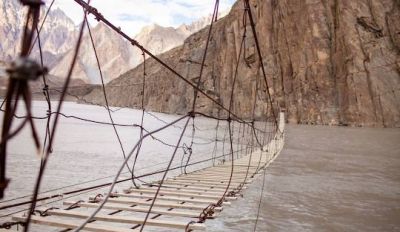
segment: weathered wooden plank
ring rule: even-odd
[[[192,198],[182,197],[177,196],[175,197],[159,195],[157,198],[159,200],[169,201],[182,202],[194,203],[207,204],[216,203],[219,198],[217,199],[212,200],[208,199],[197,199],[193,197]],[[131,198],[148,199],[153,199],[155,195],[151,194],[132,194],[116,193],[112,193],[113,196],[127,197]],[[227,205],[231,205],[230,204],[229,202],[223,202],[223,204]]]
[[[66,228],[71,229],[78,227],[81,223],[78,221],[72,221],[59,219],[48,217],[34,216],[34,214],[31,218],[31,223],[32,223],[49,226],[54,227]],[[88,231],[103,232],[131,232],[134,230],[129,229],[105,225],[87,224],[84,228],[84,230]],[[26,221],[26,217],[24,216],[14,216],[11,218],[15,221],[24,222]]]
[[[216,190],[221,192],[221,194],[225,191],[226,187],[221,187],[212,185],[204,186],[189,185],[180,183],[176,184],[170,183],[172,184],[167,183],[165,184],[163,184],[162,188],[172,188],[183,189],[196,190],[203,191]],[[229,190],[232,190],[236,188],[238,186],[230,186]],[[248,187],[244,186],[243,189],[245,189]]]
[[[184,203],[186,204],[174,203],[156,201],[154,205],[154,207],[159,207],[174,208],[192,210],[202,210],[208,206],[210,204],[190,204]],[[142,201],[138,199],[127,198],[121,197],[117,197],[119,198],[109,198],[107,202],[122,203],[127,203],[131,205],[140,205],[147,206],[151,205],[151,202],[147,201]],[[217,207],[216,206],[215,211],[222,211],[222,207]]]
[[[181,217],[185,217],[198,218],[200,213],[201,213],[201,210],[195,211],[186,211],[170,210],[153,208],[152,213],[164,215],[167,215]],[[130,205],[122,204],[106,203],[103,207],[103,209],[121,210],[125,211],[140,212],[147,213],[149,209],[149,207],[142,207],[138,206],[132,207]],[[96,203],[91,203],[83,202],[77,204],[78,206],[90,208],[97,208],[99,205]],[[66,201],[62,204],[69,206],[75,203],[76,202],[70,201]],[[213,216],[209,218],[213,218],[217,215],[213,215]]]
[[[230,171],[218,170],[214,170],[210,171],[204,172],[204,174],[223,175],[230,175]],[[253,173],[257,170],[249,170],[247,173],[247,170],[234,170],[233,174],[240,174]],[[262,166],[261,164],[260,167]]]
[[[187,186],[187,188],[201,187],[202,189],[204,188],[217,189],[221,189],[225,190],[227,186],[227,182],[226,184],[217,185],[213,184],[193,183],[179,182],[169,181],[165,181],[163,185],[164,186]],[[231,183],[230,187],[229,185],[229,190],[233,190],[237,188],[239,185],[240,184]]]
[[[229,181],[229,177],[199,177],[191,176],[188,176],[184,177],[178,177],[172,178],[170,179],[179,180],[195,180],[200,182],[203,181],[210,181],[217,180],[221,182],[227,182]],[[242,183],[245,179],[245,175],[244,177],[237,178],[239,177],[233,177],[231,182],[238,183]],[[249,174],[248,177],[250,176]]]
[[[134,224],[143,224],[144,219],[131,216],[122,216],[110,215],[98,214],[92,218],[95,220],[109,222],[121,223]],[[163,227],[181,229],[185,229],[188,222],[180,222],[167,220],[155,219],[147,219],[146,225],[150,226]],[[63,210],[51,210],[47,212],[49,215],[53,215],[65,217],[82,218],[87,218],[92,213],[79,212]],[[194,230],[205,230],[205,225],[200,223],[189,224],[189,229]]]
[[[201,188],[192,189],[188,189],[181,186],[170,187],[163,185],[161,188],[161,190],[172,191],[178,191],[184,193],[203,194],[213,194],[213,195],[217,194],[221,194],[225,191],[221,189],[219,189]],[[139,189],[143,189],[155,191],[157,188],[157,186],[150,186],[148,187],[142,187]],[[128,189],[127,191],[129,191]]]
[[[206,175],[188,175],[187,177],[193,178],[197,178],[210,179],[212,178],[220,180],[229,180],[230,176],[231,175],[221,175],[210,174]],[[253,175],[259,175],[256,173],[248,173],[247,175],[245,174],[241,175],[233,174],[233,179],[239,180],[239,181],[244,179],[246,176],[249,177]],[[179,178],[181,177],[176,177]]]
[[[172,179],[168,179],[164,182],[180,182],[190,184],[198,183],[196,184],[213,184],[222,185],[226,186],[227,185],[229,181],[227,180],[213,180],[215,181],[209,180],[204,180],[204,181],[200,179],[176,179],[170,178]],[[232,181],[229,183],[238,185],[243,183],[244,182],[242,181]],[[251,183],[251,180],[248,180],[244,183]]]
[[[160,189],[159,194],[166,196],[173,196],[188,197],[192,197],[196,199],[220,199],[220,196],[213,194],[208,194],[204,192],[188,193],[184,193],[183,191],[179,190],[168,190]],[[156,188],[152,189],[145,189],[141,188],[139,189],[130,189],[129,192],[125,192],[125,194],[138,193],[156,193],[157,189]],[[225,199],[229,200],[235,200],[238,198],[231,197]],[[120,195],[117,194],[117,196],[123,196],[122,194]],[[222,191],[221,194],[223,193]]]

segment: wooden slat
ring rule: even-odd
[[[73,221],[59,219],[47,217],[43,217],[37,216],[32,215],[31,219],[31,223],[50,226],[54,227],[58,227],[72,229],[77,227],[81,224],[75,220]],[[106,232],[131,232],[134,230],[129,229],[105,225],[87,224],[84,228],[85,231]],[[27,217],[23,216],[14,216],[11,218],[15,221],[25,222]]]
[[[173,181],[174,182],[182,182],[190,184],[195,184],[193,183],[202,184],[210,184],[227,185],[229,181],[221,181],[217,180],[213,181],[209,180],[204,180],[204,181],[200,179],[186,179],[188,180],[182,179],[169,179],[165,181],[167,182],[168,180],[169,182]],[[229,183],[237,185],[244,183],[241,181],[232,181]],[[243,182],[246,183],[251,183],[251,180],[247,180],[249,181]]]
[[[195,211],[185,211],[169,210],[153,208],[152,213],[164,215],[167,215],[181,217],[185,217],[198,218],[200,213],[201,213],[201,210]],[[125,211],[140,212],[147,213],[149,208],[150,207],[140,207],[138,206],[132,207],[125,204],[120,204],[106,203],[103,207],[103,209],[121,210]],[[77,204],[78,206],[90,208],[97,208],[99,205],[96,203],[89,203],[84,202]],[[75,203],[76,202],[71,201],[67,201],[62,204],[69,206]],[[209,218],[213,218],[217,215],[213,215],[213,216]]]
[[[172,191],[178,191],[183,193],[202,194],[211,194],[215,195],[218,194],[222,194],[224,191],[225,190],[219,189],[220,190],[216,189],[205,188],[191,189],[183,188],[178,186],[174,187],[170,187],[163,185],[161,188],[161,190]],[[148,187],[143,187],[139,189],[142,189],[151,190],[155,191],[157,187],[156,186],[150,187],[150,186]],[[134,187],[133,189],[135,189]]]
[[[185,188],[190,189],[196,189],[194,188],[203,189],[212,189],[225,190],[227,186],[227,184],[219,186],[219,185],[204,184],[198,183],[193,183],[191,184],[179,182],[174,182],[170,181],[172,182],[167,182],[162,185],[165,186],[182,186],[180,187],[188,186]],[[229,190],[233,190],[237,188],[240,185],[236,184],[232,184],[229,186]]]
[[[229,171],[219,170],[211,170],[213,171],[208,171],[203,174],[223,175],[230,175],[230,171],[228,172]],[[242,171],[237,170],[232,173],[234,174],[246,174],[247,172],[246,170]],[[253,173],[257,170],[250,170],[249,173]]]
[[[173,182],[177,183],[181,183],[189,185],[208,186],[215,186],[215,188],[219,187],[222,188],[226,187],[228,185],[228,181],[210,181],[192,180],[186,180],[172,179],[168,179],[163,182],[165,183],[169,183]],[[240,184],[242,184],[242,182],[232,181],[230,183],[233,187],[233,185],[237,186]],[[251,182],[246,182],[246,184],[250,183]]]
[[[208,206],[210,204],[190,204],[184,203],[186,204],[173,203],[156,201],[154,205],[156,207],[176,208],[192,210],[202,210]],[[146,201],[142,201],[138,199],[136,199],[119,197],[117,198],[110,198],[109,197],[108,202],[121,203],[128,203],[132,205],[134,204],[137,205],[142,205],[147,206],[151,205],[151,202]],[[223,207],[218,207],[214,209],[216,210],[214,211],[221,211]]]
[[[217,180],[220,181],[227,182],[229,181],[229,177],[226,178],[222,177],[201,177],[191,176],[187,176],[185,177],[178,177],[172,178],[170,179],[179,180],[190,180],[188,181],[194,180],[200,182],[207,181],[205,182]],[[234,183],[241,183],[244,181],[245,177],[241,177],[239,178],[237,177],[233,177],[231,182]],[[248,180],[249,178],[245,179]],[[247,176],[250,177],[250,175]]]
[[[143,223],[144,219],[131,216],[122,216],[110,215],[98,214],[92,218],[95,220],[109,222],[120,223],[135,224],[139,224]],[[179,222],[167,220],[151,219],[147,219],[146,225],[150,226],[163,227],[179,229],[185,229],[187,225],[187,222]],[[76,212],[64,210],[51,210],[47,212],[49,215],[53,215],[65,217],[81,218],[84,219],[90,216],[92,213]],[[205,224],[195,223],[190,225],[189,224],[189,229],[196,230],[205,230]]]
[[[188,177],[195,178],[217,178],[223,180],[229,180],[230,176],[226,175],[222,175],[208,174],[210,175],[204,174],[206,175],[188,175]],[[235,179],[242,180],[246,177],[246,174],[241,175],[235,174],[233,174],[233,178]],[[255,176],[260,174],[256,173],[248,173],[247,177],[251,177],[253,175]]]
[[[222,191],[221,195],[224,191],[225,191],[226,187],[219,187],[214,185],[202,186],[190,185],[179,183],[176,184],[172,183],[171,184],[167,183],[165,184],[163,184],[162,188],[173,188],[182,189],[197,190],[201,191],[210,190],[217,190],[221,192]],[[229,190],[232,190],[236,188],[238,186],[230,186]],[[243,189],[245,189],[248,187],[244,186],[243,185]]]
[[[173,196],[188,197],[192,197],[196,199],[220,199],[223,193],[221,190],[220,195],[213,193],[215,194],[208,194],[204,192],[188,193],[183,192],[185,191],[177,190],[168,190],[160,189],[159,194],[166,196]],[[130,189],[128,194],[133,193],[144,193],[142,194],[149,193],[156,193],[157,189],[156,188],[152,189],[147,188],[145,189],[141,188],[139,189]],[[230,197],[225,199],[229,200],[235,200],[238,198],[234,197]],[[116,195],[119,196],[124,196],[122,195]]]
[[[217,202],[219,198],[217,199],[212,200],[208,199],[201,199],[182,197],[177,196],[175,197],[159,195],[157,198],[159,200],[169,201],[180,202],[197,203],[204,204],[208,204],[215,203]],[[117,196],[133,198],[144,199],[153,199],[154,197],[154,195],[148,194],[131,194],[117,193],[113,193],[113,196]],[[230,204],[229,202],[223,202],[223,204],[227,205],[231,205]]]

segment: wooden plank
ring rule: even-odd
[[[161,188],[161,190],[172,191],[178,191],[184,193],[204,194],[213,194],[213,195],[217,194],[221,194],[225,191],[221,189],[219,190],[207,188],[191,189],[186,189],[178,186],[174,187],[170,187],[163,185]],[[151,190],[155,191],[157,188],[157,186],[151,186],[153,187],[148,186],[150,187],[143,187],[139,189],[142,189]],[[135,189],[134,187],[133,189]]]
[[[153,208],[151,212],[157,214],[174,216],[181,217],[185,217],[198,218],[201,211],[201,210],[193,212],[194,211],[185,211],[169,210]],[[139,212],[147,213],[149,208],[150,207],[142,207],[138,206],[132,207],[125,204],[120,204],[106,203],[103,207],[103,209],[122,210],[124,211]],[[97,208],[99,205],[96,203],[89,203],[84,202],[77,204],[78,206],[90,208]],[[66,201],[62,204],[69,206],[75,203],[76,202],[70,201]],[[209,218],[213,218],[217,215],[213,215],[213,216]]]
[[[54,227],[59,227],[63,228],[72,229],[77,227],[81,224],[75,220],[76,221],[63,220],[54,218],[37,216],[32,215],[31,219],[31,223],[32,223],[49,226]],[[106,232],[131,232],[134,230],[129,229],[105,225],[87,224],[84,228],[85,231]],[[26,217],[24,216],[14,216],[11,218],[15,221],[24,222],[26,221]]]
[[[230,172],[228,173],[223,172],[219,173],[211,172],[204,172],[200,173],[189,173],[191,174],[177,176],[177,177],[186,176],[206,177],[211,177],[209,176],[216,177],[230,177]],[[242,177],[246,176],[246,172],[244,173],[238,173],[234,172],[233,175],[234,176],[238,177]],[[248,175],[249,174],[253,174],[254,172],[249,171]]]
[[[216,203],[219,198],[214,200],[210,200],[204,199],[204,200],[192,198],[182,197],[172,197],[160,195],[157,198],[157,200],[171,201],[180,202],[196,203],[205,204],[209,204]],[[112,193],[113,196],[127,197],[131,198],[148,199],[153,199],[154,197],[154,195],[144,194],[141,195],[137,194],[132,194],[116,193]],[[227,205],[231,205],[230,204],[229,202],[223,202],[223,204]]]
[[[229,171],[219,170],[212,170],[214,171],[210,171],[203,173],[205,174],[222,175],[230,175],[230,171],[228,172]],[[247,173],[247,170],[244,170],[242,171],[237,170],[232,173],[234,174],[243,174],[243,175]],[[250,170],[249,173],[253,173],[257,170],[253,169],[255,170]],[[261,164],[260,168],[262,166]]]
[[[217,175],[212,174],[208,175],[189,175],[186,177],[197,178],[202,178],[204,179],[211,178],[225,180],[229,180],[230,176],[231,175]],[[246,176],[246,174],[241,175],[233,174],[233,178],[236,179],[240,180],[245,178]],[[258,175],[258,173],[249,173],[248,172],[247,177],[251,177],[253,175]]]
[[[202,175],[189,175],[185,177],[189,177],[194,178],[211,179],[215,179],[218,178],[218,180],[229,180],[230,176],[230,173],[229,175],[215,174],[206,174]],[[233,174],[232,177],[234,179],[242,179],[247,175],[245,174],[241,175]],[[254,173],[248,173],[248,176],[250,176]],[[175,177],[178,178],[183,178],[183,176],[178,176],[180,177]]]
[[[173,181],[174,182],[183,182],[189,184],[199,183],[202,184],[210,184],[227,185],[229,181],[227,179],[226,181],[222,180],[223,181],[217,180],[214,181],[210,180],[204,180],[204,181],[200,179],[168,179],[164,182],[170,181],[169,182]],[[238,185],[243,183],[243,182],[244,181],[232,181],[229,183]],[[249,180],[245,182],[244,183],[251,183],[251,180]]]
[[[166,183],[168,184],[163,184],[162,188],[172,188],[183,189],[196,190],[203,191],[216,190],[222,193],[224,192],[226,187],[223,188],[221,187],[211,185],[205,186],[188,185],[184,184],[170,184]],[[232,187],[232,186],[228,189],[231,190],[232,190],[236,188],[237,186]],[[245,186],[247,185],[243,186],[243,190],[244,189],[248,188]]]
[[[184,187],[182,186],[187,186],[188,189],[198,188],[202,189],[206,188],[213,189],[220,189],[225,190],[227,186],[227,184],[223,185],[208,184],[194,183],[188,184],[190,183],[176,182],[171,181],[167,181],[165,182],[164,182],[163,186],[179,186]],[[229,190],[233,190],[237,188],[239,185],[234,183],[230,185]]]
[[[175,179],[171,178],[164,181],[165,182],[169,181],[186,183],[189,184],[200,184],[217,185],[225,186],[228,184],[229,180],[216,180],[214,181],[210,180],[192,179]],[[243,183],[243,181],[232,181],[229,183],[238,185]],[[245,183],[249,183],[251,182],[247,182]]]
[[[208,206],[210,204],[190,204],[184,203],[186,204],[174,203],[164,202],[160,201],[156,201],[154,205],[154,207],[158,207],[175,208],[179,209],[196,210],[202,210]],[[117,198],[110,198],[106,201],[108,202],[121,203],[127,203],[131,205],[135,204],[136,205],[150,206],[152,202],[146,201],[142,201],[138,199],[136,199],[119,197]],[[215,211],[222,211],[222,207],[217,207],[216,206]]]
[[[159,194],[166,196],[172,196],[189,197],[193,197],[197,199],[220,199],[220,196],[219,196],[215,194],[208,194],[204,192],[200,192],[186,193],[180,190],[168,190],[160,189]],[[141,188],[139,189],[130,189],[129,192],[125,192],[125,194],[136,193],[156,193],[157,189],[156,188],[150,189],[146,188],[146,189]],[[225,199],[229,200],[235,200],[238,198],[232,197],[228,198]],[[220,194],[222,195],[223,193],[221,190]],[[117,195],[120,196],[122,195]]]
[[[229,177],[200,177],[192,176],[188,176],[186,177],[178,177],[172,178],[170,179],[179,180],[189,180],[206,181],[210,181],[217,180],[223,182],[227,182],[229,181]],[[245,175],[244,177],[237,178],[239,177],[233,177],[231,182],[240,183],[242,183],[245,179]],[[250,175],[247,176],[250,177]],[[249,179],[248,177],[247,179]]]
[[[110,215],[98,214],[92,218],[95,220],[109,222],[119,223],[134,224],[143,224],[144,219],[131,216],[122,216]],[[151,219],[147,219],[146,225],[150,226],[163,227],[179,229],[185,229],[187,225],[187,222],[179,222],[167,220]],[[47,214],[52,215],[66,217],[80,218],[84,219],[90,216],[91,214],[89,211],[88,213],[82,212],[76,212],[64,210],[50,210]],[[189,224],[189,229],[194,230],[205,230],[205,225],[200,223]]]

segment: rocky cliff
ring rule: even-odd
[[[251,4],[264,60],[270,90],[273,100],[286,109],[288,122],[300,123],[369,126],[400,127],[400,0],[360,0],[350,1],[328,0],[316,1],[290,0],[252,0]],[[240,0],[225,18],[220,19],[215,25],[201,88],[223,104],[228,106],[234,70],[244,27],[242,22],[243,6]],[[150,58],[146,63],[147,75],[147,86],[145,90],[145,105],[146,109],[172,113],[184,113],[190,110],[194,91]],[[258,101],[255,115],[260,116],[266,113],[266,99],[265,94],[255,92],[256,81],[260,76],[260,69],[251,33],[247,33],[245,52],[245,57],[240,60],[239,77],[235,93],[234,111],[244,117],[250,117],[253,99],[257,95]],[[201,59],[207,37],[207,28],[187,38],[183,45],[161,55],[160,58],[194,83],[198,80],[199,68],[197,64]],[[111,104],[117,106],[139,107],[141,95],[140,84],[143,73],[141,65],[108,84],[107,89]],[[218,111],[211,102],[201,96],[198,101],[197,110],[216,115]],[[99,104],[103,104],[101,92],[98,88],[87,96],[86,100]]]

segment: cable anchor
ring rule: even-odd
[[[11,79],[18,80],[32,81],[37,80],[39,76],[46,74],[48,71],[46,67],[42,67],[35,61],[26,57],[20,57],[15,60],[15,61],[11,63],[11,67],[6,70],[9,75]]]

